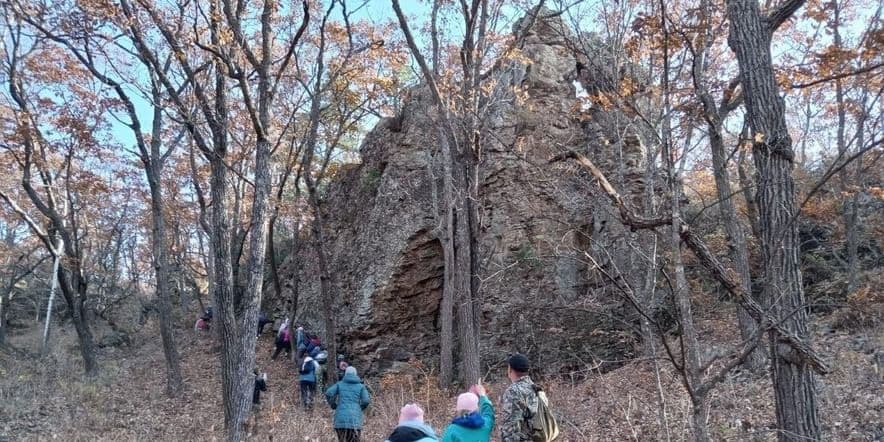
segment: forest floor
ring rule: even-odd
[[[185,382],[184,392],[175,400],[164,396],[165,378],[164,358],[155,324],[150,321],[127,347],[101,349],[101,373],[97,380],[85,382],[72,330],[57,328],[54,348],[48,357],[40,360],[16,350],[0,350],[0,440],[220,440],[223,426],[217,357],[209,336],[182,331],[178,336]],[[677,376],[664,360],[659,363],[659,377],[652,361],[644,360],[580,381],[545,381],[555,411],[561,415],[562,441],[629,440],[686,440],[691,409]],[[850,441],[884,440],[884,367],[878,367],[884,343],[884,325],[848,332],[833,326],[833,316],[815,318],[812,324],[815,346],[825,354],[834,371],[819,380],[819,408],[827,440]],[[273,334],[269,332],[259,339],[258,368],[268,373],[268,392],[264,394],[251,440],[333,440],[330,411],[320,397],[313,412],[302,412],[297,403],[296,373],[291,362],[282,357],[270,362]],[[769,376],[735,372],[712,393],[709,426],[714,440],[775,440],[773,397]],[[375,397],[366,417],[363,441],[382,441],[395,425],[399,406],[417,400],[425,409],[428,420],[440,433],[453,413],[453,398],[436,388],[432,376],[419,374],[390,376],[366,381]],[[706,342],[716,346],[732,341],[735,328],[731,315],[719,314],[698,322]],[[40,331],[35,328],[9,338],[16,348],[36,348]],[[496,405],[505,386],[503,373],[488,381],[490,394]]]

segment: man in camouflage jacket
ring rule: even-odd
[[[531,442],[532,438],[528,418],[537,412],[539,399],[534,389],[534,384],[528,373],[530,366],[528,359],[522,354],[514,354],[508,358],[508,376],[512,383],[504,393],[501,405],[501,417],[499,424],[502,442]]]

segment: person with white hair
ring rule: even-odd
[[[304,357],[299,369],[300,396],[304,409],[312,409],[313,405],[313,398],[316,390],[317,380],[317,376],[319,369],[319,364],[308,355]]]

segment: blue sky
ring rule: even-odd
[[[355,19],[365,19],[378,23],[396,19],[390,0],[369,0],[354,13]],[[429,2],[414,0],[400,0],[403,11],[408,17],[410,25],[413,29],[416,38],[420,40],[421,36],[416,30],[430,13]],[[143,131],[149,131],[153,118],[153,109],[150,103],[135,89],[127,86],[127,92],[135,103],[136,111],[141,122]],[[128,118],[123,112],[116,116],[123,122],[112,119],[111,135],[126,148],[135,149],[135,138],[133,132],[124,122],[128,122]],[[358,2],[354,3],[348,2],[348,6],[353,7],[358,6]],[[314,21],[317,17],[317,11],[311,11]]]

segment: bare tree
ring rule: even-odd
[[[412,55],[418,63],[425,83],[430,90],[436,110],[438,141],[441,147],[443,184],[443,206],[438,231],[443,247],[445,267],[442,305],[440,321],[443,325],[441,340],[441,365],[440,382],[446,387],[453,378],[452,350],[454,338],[449,326],[453,323],[453,306],[457,314],[459,353],[462,369],[459,377],[466,385],[480,379],[480,359],[479,344],[481,301],[479,290],[479,253],[478,246],[479,218],[479,169],[483,139],[481,127],[483,63],[487,48],[489,5],[487,0],[460,1],[460,16],[463,20],[464,36],[460,49],[460,64],[456,88],[449,97],[448,92],[440,90],[437,66],[439,47],[435,18],[433,22],[433,67],[429,66],[416,43],[398,0],[393,0],[392,5]],[[438,14],[439,4],[433,7]]]
[[[727,13],[731,26],[728,41],[740,65],[740,76],[753,142],[753,155],[756,172],[756,198],[759,214],[759,225],[762,254],[762,300],[785,329],[805,340],[809,339],[806,309],[798,253],[800,244],[796,225],[793,221],[797,210],[792,172],[795,157],[785,118],[785,106],[775,79],[770,47],[774,31],[804,4],[804,0],[787,0],[766,16],[762,14],[756,0],[727,0]],[[776,397],[779,440],[819,440],[821,435],[812,364],[783,345],[779,330],[773,330],[770,334],[772,374]]]
[[[120,0],[119,4],[126,20],[126,30],[141,58],[167,94],[193,141],[209,162],[211,170],[211,247],[213,254],[214,299],[221,346],[222,395],[225,413],[225,425],[228,440],[242,440],[245,435],[245,425],[251,406],[252,385],[250,374],[254,364],[257,316],[262,294],[268,225],[267,206],[271,188],[270,161],[273,132],[273,103],[283,73],[290,63],[297,45],[309,22],[309,3],[302,1],[303,11],[300,27],[284,42],[282,59],[275,57],[274,47],[279,41],[275,27],[280,10],[272,0],[261,2],[257,18],[259,37],[254,40],[246,35],[246,23],[252,10],[242,2],[227,0],[210,1],[206,12],[201,4],[193,4],[197,17],[202,17],[209,37],[205,42],[198,32],[192,41],[179,33],[183,22],[184,5],[178,12],[177,28],[171,27],[164,14],[151,2]],[[230,150],[229,123],[230,113],[228,79],[232,80],[242,101],[255,143],[254,177],[250,183],[253,193],[248,234],[248,252],[245,266],[246,290],[237,290],[237,277],[242,246],[239,250],[231,250],[232,239],[244,239],[246,232],[232,231],[228,202],[230,166],[227,161]],[[155,49],[157,42],[173,54],[181,77],[168,74]],[[211,67],[213,86],[205,85],[200,72]],[[209,64],[204,64],[191,54],[198,49],[209,56]],[[146,30],[157,30],[159,42],[150,41]],[[195,103],[201,121],[191,112],[190,99]],[[257,90],[253,89],[252,72],[257,80]],[[240,212],[238,204],[233,214]]]
[[[694,41],[684,34],[686,45],[692,55],[691,70],[694,92],[703,109],[703,119],[706,123],[719,208],[723,226],[729,243],[730,256],[735,270],[739,277],[744,292],[751,293],[752,284],[746,235],[739,221],[733,200],[734,195],[728,175],[728,154],[724,140],[724,122],[730,112],[737,108],[742,102],[742,96],[733,94],[738,82],[731,81],[725,91],[718,105],[709,90],[706,79],[706,70],[709,65],[709,53],[715,39],[714,33],[712,4],[704,0],[700,5],[699,32]],[[743,308],[737,307],[737,315],[742,340],[748,340],[756,334],[757,325],[752,317]],[[761,370],[766,358],[761,349],[755,349],[746,360],[746,366],[753,371]]]
[[[25,57],[34,47],[26,48],[21,23],[8,8],[3,7],[5,26],[8,32],[4,64],[7,85],[13,102],[16,128],[21,137],[20,145],[11,151],[21,172],[21,186],[31,204],[43,219],[38,221],[8,193],[0,191],[0,197],[23,220],[52,256],[64,261],[59,265],[55,275],[69,309],[77,334],[87,377],[97,376],[99,369],[93,338],[86,315],[86,307],[88,280],[83,273],[83,252],[81,245],[83,234],[78,217],[78,208],[72,203],[75,198],[76,190],[72,188],[71,177],[76,147],[70,147],[63,155],[60,173],[48,169],[54,162],[47,156],[52,155],[52,146],[46,146],[40,123],[25,90],[21,69]],[[32,181],[34,171],[39,177],[39,191]],[[55,238],[62,244],[61,250],[55,246]],[[44,228],[44,221],[49,228]]]
[[[143,166],[150,192],[152,234],[151,245],[155,275],[160,327],[167,369],[166,393],[173,397],[181,393],[182,381],[179,356],[175,343],[171,315],[170,275],[168,254],[162,173],[165,163],[173,151],[174,145],[163,152],[164,128],[164,117],[162,109],[163,96],[155,78],[151,76],[149,98],[153,106],[153,119],[149,138],[145,136],[133,99],[127,91],[123,79],[113,77],[102,69],[102,65],[112,64],[113,60],[103,42],[114,41],[84,27],[80,32],[62,31],[49,28],[46,9],[35,10],[19,5],[21,16],[44,36],[65,48],[99,81],[112,89],[117,98],[123,103],[129,120],[126,124],[131,130],[136,140],[137,155]],[[80,25],[87,26],[91,19],[87,13],[78,14]],[[167,70],[170,62],[163,64]]]
[[[6,345],[7,325],[12,302],[18,285],[32,275],[35,271],[50,255],[44,255],[36,258],[36,249],[26,249],[14,254],[16,248],[24,245],[17,238],[16,230],[20,227],[16,224],[7,225],[2,244],[5,248],[5,256],[3,262],[3,267],[0,271],[3,276],[3,284],[0,290],[0,346]]]

